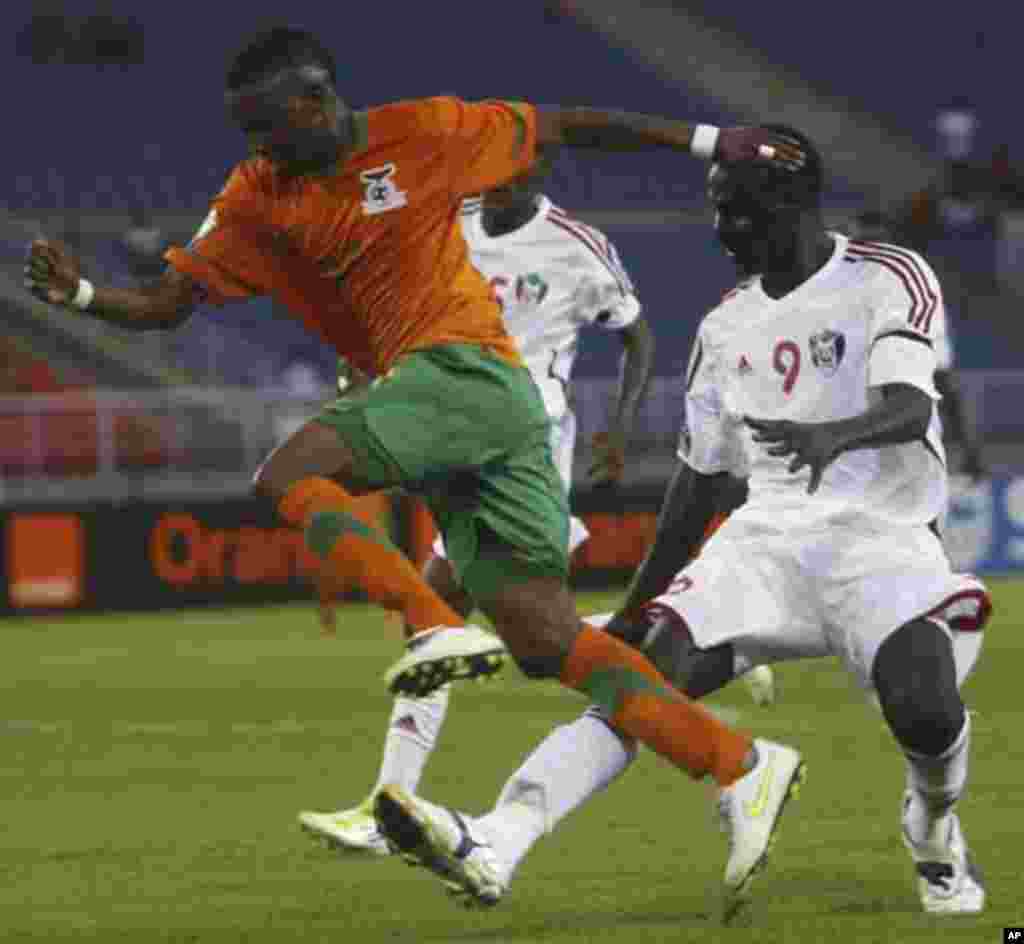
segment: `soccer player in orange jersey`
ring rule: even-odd
[[[551,458],[544,405],[505,329],[497,300],[469,261],[458,218],[462,197],[491,189],[530,168],[539,145],[637,152],[658,148],[725,162],[766,161],[795,168],[804,161],[800,145],[757,127],[721,129],[674,120],[586,108],[539,110],[528,104],[495,101],[473,104],[449,97],[401,102],[363,111],[350,110],[336,91],[334,57],[314,35],[279,27],[256,35],[234,57],[227,75],[226,103],[230,118],[247,135],[251,156],[234,170],[190,246],[169,251],[167,272],[153,283],[132,290],[92,285],[67,250],[45,238],[33,244],[26,267],[26,285],[41,298],[132,329],[170,329],[183,322],[199,300],[214,304],[271,295],[344,357],[380,378],[365,391],[334,402],[275,451],[256,474],[255,490],[275,503],[283,518],[305,532],[308,545],[323,561],[319,581],[328,588],[358,582],[373,600],[397,610],[425,636],[390,673],[393,690],[425,692],[479,666],[464,656],[490,656],[385,537],[353,514],[353,495],[398,486],[424,496],[444,536],[451,564],[528,677],[557,679],[600,703],[615,726],[698,778],[710,773],[721,788],[733,830],[726,885],[739,893],[764,860],[779,814],[803,767],[796,751],[733,731],[676,692],[638,650],[580,621],[567,586],[567,500]],[[377,813],[390,837],[415,845],[408,797],[385,788],[377,797]]]

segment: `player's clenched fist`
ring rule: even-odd
[[[31,244],[24,270],[26,288],[41,299],[55,305],[69,305],[75,297],[79,287],[80,275],[80,268],[77,261],[68,249],[61,244],[43,239],[38,239]]]

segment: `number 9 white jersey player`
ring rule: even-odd
[[[973,576],[953,573],[935,526],[946,505],[947,480],[933,380],[945,333],[941,292],[933,271],[917,253],[888,244],[856,241],[824,229],[820,209],[822,164],[809,140],[791,131],[810,158],[800,172],[716,164],[708,181],[719,239],[744,271],[762,273],[741,283],[702,322],[686,379],[686,429],[680,444],[680,465],[667,494],[654,544],[609,630],[644,643],[647,654],[682,689],[694,697],[713,691],[752,664],[834,655],[876,699],[907,760],[907,787],[902,808],[903,838],[915,864],[919,894],[926,912],[973,913],[984,908],[985,889],[969,855],[955,806],[966,784],[970,722],[958,689],[976,662],[991,605],[985,586]],[[749,496],[693,560],[719,480],[726,473],[748,476]]]

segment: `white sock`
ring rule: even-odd
[[[507,782],[501,792],[494,810],[476,821],[511,874],[535,842],[553,829],[562,819],[592,796],[604,789],[626,770],[636,755],[636,746],[625,741],[592,708],[573,723],[555,728]]]
[[[423,698],[396,697],[388,726],[381,767],[374,792],[389,784],[397,784],[409,793],[415,793],[427,761],[434,748],[446,714],[450,691],[450,685],[445,685]]]
[[[935,757],[904,751],[908,762],[907,781],[908,789],[919,796],[923,802],[930,819],[937,820],[949,813],[961,796],[966,785],[968,774],[970,728],[970,713],[965,713],[964,725],[954,743],[942,754]]]

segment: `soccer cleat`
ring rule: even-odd
[[[741,677],[753,700],[758,706],[765,706],[773,704],[776,698],[775,679],[773,669],[765,664],[752,668]]]
[[[409,864],[425,866],[443,880],[449,894],[467,907],[492,906],[500,900],[509,884],[491,845],[474,837],[467,819],[456,812],[427,802],[408,793],[396,785],[388,785],[379,792],[375,800],[374,812],[380,831]]]
[[[470,625],[463,628],[441,627],[419,633],[410,640],[405,654],[389,668],[384,677],[390,692],[415,697],[424,697],[450,681],[474,679],[493,675],[503,667],[507,654],[506,646],[495,636]]]
[[[722,789],[719,794],[718,811],[723,828],[729,835],[729,856],[725,873],[725,919],[729,921],[742,904],[751,880],[766,864],[778,822],[789,798],[797,794],[805,776],[805,767],[798,752],[786,746],[758,739],[754,743],[758,756],[755,767],[728,787]]]
[[[909,790],[904,798],[902,821],[903,841],[915,864],[918,892],[924,911],[933,914],[975,914],[984,911],[986,895],[983,877],[973,860],[965,841],[958,816],[950,812],[929,823],[925,803]]]
[[[391,852],[386,840],[381,834],[373,815],[373,800],[371,796],[357,807],[330,813],[303,811],[298,817],[301,828],[308,833],[323,840],[330,848],[343,852],[361,853],[387,857]]]

